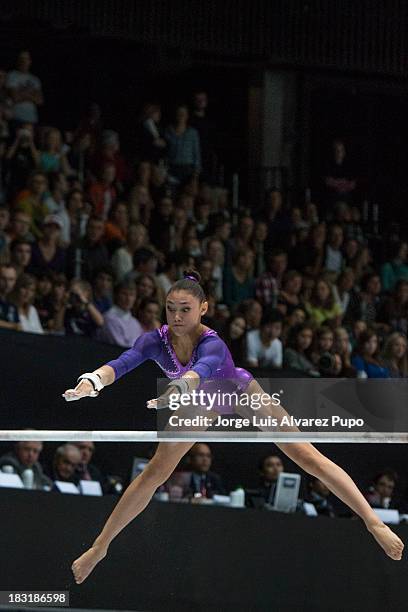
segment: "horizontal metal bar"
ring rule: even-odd
[[[170,442],[174,441],[183,442],[199,441],[208,442],[256,443],[277,442],[301,442],[330,443],[408,443],[408,433],[398,432],[314,432],[217,432],[205,431],[183,432],[173,432],[169,433],[153,431],[102,431],[42,430],[25,430],[0,430],[0,441],[77,441],[112,442]]]

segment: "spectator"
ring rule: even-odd
[[[254,297],[255,291],[255,282],[252,273],[254,258],[254,254],[252,250],[239,250],[234,253],[232,269],[226,268],[224,276],[224,301],[228,306],[235,307],[245,299]]]
[[[17,308],[21,329],[22,331],[41,334],[44,333],[37,310],[33,305],[36,291],[36,278],[29,274],[23,273],[18,276],[12,295],[11,295],[10,299]]]
[[[241,302],[237,308],[237,312],[243,315],[245,319],[246,323],[247,331],[256,330],[260,327],[263,314],[263,310],[262,307],[258,301],[254,299],[246,299]]]
[[[345,316],[346,321],[359,319],[364,321],[368,324],[374,324],[382,302],[380,295],[381,289],[381,283],[379,275],[376,273],[367,273],[363,278],[361,282],[361,290],[358,292],[351,295],[349,306]]]
[[[45,201],[50,213],[53,214],[59,214],[65,210],[65,200],[69,190],[69,186],[67,178],[63,172],[59,171],[60,172],[52,172],[48,175],[49,187],[49,194]]]
[[[324,268],[329,271],[338,274],[342,269],[344,265],[342,252],[341,248],[344,240],[344,234],[341,225],[333,224],[329,230],[328,242],[326,246]]]
[[[351,268],[345,268],[339,275],[335,284],[332,289],[335,301],[340,305],[340,312],[341,316],[344,316],[346,312],[350,302],[351,297],[355,279],[354,272]]]
[[[92,184],[89,189],[88,193],[93,209],[93,214],[105,220],[107,219],[110,211],[117,198],[117,190],[115,186],[116,170],[114,163],[106,163],[102,168],[99,176],[99,180]]]
[[[267,248],[273,248],[278,247],[282,248],[286,251],[288,244],[288,237],[290,230],[290,220],[283,208],[283,195],[281,191],[275,188],[272,188],[265,193],[265,204],[260,216],[260,217],[268,226]]]
[[[357,371],[357,377],[364,378],[390,378],[389,368],[383,367],[378,359],[379,348],[378,337],[374,330],[368,330],[359,336],[355,353],[352,359],[352,364]]]
[[[246,322],[244,317],[239,314],[231,316],[226,322],[223,337],[231,353],[235,364],[241,367],[247,364],[247,345]]]
[[[365,494],[366,499],[371,506],[375,508],[397,508],[397,503],[395,497],[395,486],[398,479],[396,472],[387,469],[381,471],[373,477],[372,485],[370,486]]]
[[[75,442],[72,444],[80,450],[81,460],[76,469],[79,480],[88,480],[97,481],[100,483],[103,493],[108,493],[109,484],[106,477],[98,467],[92,462],[95,452],[95,444],[91,441],[82,441],[80,442]]]
[[[153,274],[142,274],[137,278],[136,283],[137,297],[135,305],[135,309],[137,310],[142,300],[147,299],[151,299],[155,300],[162,306],[164,302],[164,297],[161,292],[159,287]]]
[[[353,194],[356,188],[356,181],[353,170],[346,156],[346,149],[344,141],[340,139],[335,139],[332,144],[332,156],[328,162],[325,171],[323,179],[326,190],[326,196],[332,207],[337,201],[351,202]]]
[[[174,253],[170,253],[167,257],[161,273],[157,277],[157,282],[161,291],[163,295],[166,295],[178,277],[178,256]]]
[[[46,270],[37,275],[37,284],[36,295],[34,305],[37,310],[43,330],[48,330],[49,322],[53,318],[52,296],[53,282],[52,273]]]
[[[17,272],[17,276],[24,272],[29,268],[31,262],[32,252],[32,242],[22,239],[16,239],[11,242],[10,247],[10,259]]]
[[[11,264],[2,264],[0,267],[0,328],[18,331],[21,329],[17,308],[13,303],[9,301],[9,297],[13,292],[17,278],[17,273],[15,267]]]
[[[175,472],[166,484],[166,489],[170,492],[170,497],[174,496],[174,488],[181,489],[181,498],[212,498],[214,494],[226,495],[226,491],[220,476],[211,470],[212,460],[212,452],[208,445],[203,443],[196,443],[189,452],[188,457],[190,470],[185,472]]]
[[[136,285],[131,281],[120,283],[115,287],[114,296],[114,305],[106,312],[104,324],[98,335],[99,340],[124,347],[131,347],[139,336],[143,333],[143,329],[139,321],[131,314],[136,301]]]
[[[50,489],[52,486],[52,482],[45,474],[39,458],[43,448],[43,443],[36,441],[19,441],[14,444],[14,449],[0,457],[0,471],[5,466],[12,466],[14,473],[18,474],[21,479],[24,470],[29,469],[33,470],[33,489]]]
[[[0,263],[8,262],[10,258],[9,247],[9,238],[5,230],[9,226],[10,213],[8,208],[0,205]]]
[[[265,272],[265,245],[268,233],[268,228],[267,224],[263,220],[258,220],[255,225],[252,243],[252,248],[255,254],[255,276],[258,277]]]
[[[393,332],[386,338],[381,357],[381,363],[388,369],[391,378],[404,378],[408,377],[408,365],[407,344],[407,340],[406,336],[399,332]]]
[[[336,327],[335,330],[335,334],[334,349],[341,359],[342,363],[342,367],[341,376],[346,377],[356,377],[357,373],[355,369],[351,364],[351,355],[352,347],[347,329],[343,327]]]
[[[313,504],[316,510],[319,515],[326,516],[330,518],[334,518],[335,514],[333,506],[329,499],[331,494],[330,491],[323,482],[314,476],[311,479],[308,484],[308,492],[305,497],[305,501]]]
[[[404,280],[408,281],[408,243],[405,241],[401,241],[392,246],[391,260],[384,263],[381,267],[381,283],[384,292],[391,292],[394,288],[398,280]]]
[[[75,444],[65,443],[57,448],[54,455],[51,468],[48,474],[54,482],[57,481],[70,482],[78,486],[80,478],[78,471],[81,464],[81,453]]]
[[[335,301],[331,285],[323,278],[317,279],[317,281],[312,291],[310,301],[305,304],[305,308],[312,322],[319,326],[323,323],[330,325],[337,326],[341,324],[341,308],[338,302]]]
[[[162,136],[160,125],[161,117],[161,109],[159,105],[155,104],[147,104],[143,110],[142,116],[139,129],[139,151],[140,159],[149,161],[156,164],[165,157],[166,153],[167,144],[165,140]]]
[[[93,283],[93,288],[94,304],[101,314],[103,314],[112,307],[112,302],[113,274],[110,267],[105,267],[97,270]]]
[[[281,311],[283,315],[290,315],[293,310],[303,306],[300,296],[302,288],[302,275],[295,270],[290,270],[286,272],[282,281],[282,287],[279,293],[278,298],[277,308]]]
[[[28,51],[24,50],[18,54],[16,69],[8,73],[6,83],[11,98],[13,102],[13,121],[17,124],[26,123],[30,123],[34,124],[38,123],[38,112],[37,107],[43,105],[43,97],[41,83],[37,77],[30,73],[30,69],[32,62],[31,56]]]
[[[112,265],[114,272],[116,281],[121,282],[133,269],[133,255],[140,249],[145,249],[148,245],[148,233],[146,227],[141,223],[137,223],[129,225],[126,240],[126,244],[115,251],[112,257]]]
[[[256,296],[262,306],[269,306],[276,307],[278,298],[278,292],[281,287],[283,277],[286,271],[287,265],[287,253],[281,249],[275,249],[268,254],[266,263],[267,269],[260,277],[256,279]]]
[[[45,271],[51,271],[55,273],[63,273],[65,270],[66,250],[59,246],[62,226],[60,218],[56,215],[49,215],[45,217],[42,228],[42,237],[32,245],[32,254],[29,268],[31,272],[37,275]]]
[[[113,253],[116,249],[120,247],[125,243],[129,226],[129,218],[127,206],[125,202],[118,202],[113,207],[109,215],[109,218],[105,226],[105,233],[104,237],[110,252]]]
[[[161,327],[161,323],[160,319],[161,309],[160,305],[157,300],[150,298],[144,298],[140,303],[137,312],[137,319],[140,323],[144,332],[148,332],[153,331]]]
[[[129,214],[131,223],[136,223],[140,222],[149,227],[153,215],[154,203],[150,193],[148,187],[142,184],[136,184],[130,191],[128,200],[129,202]]]
[[[203,176],[211,182],[214,163],[214,131],[215,127],[212,122],[207,116],[208,100],[207,92],[203,91],[195,91],[193,98],[193,110],[191,118],[191,125],[198,131],[201,149],[203,172]]]
[[[313,330],[311,326],[306,323],[294,327],[290,331],[287,344],[287,347],[284,351],[284,367],[299,370],[311,376],[317,377],[321,375],[316,369],[311,360],[311,348],[313,340]]]
[[[284,471],[284,467],[281,458],[277,455],[271,455],[264,456],[259,463],[260,483],[259,481],[258,495],[262,497],[266,504],[273,505],[276,491],[276,487],[278,479],[280,473]]]
[[[61,132],[55,128],[49,128],[44,135],[44,148],[40,151],[39,162],[40,170],[47,174],[54,172],[61,172],[68,176],[73,172],[68,162],[64,149]]]
[[[21,187],[27,184],[30,177],[38,165],[40,156],[34,142],[34,132],[32,124],[24,123],[17,129],[14,141],[8,149],[5,157],[7,173],[7,180],[8,188],[11,198],[15,195]]]
[[[91,281],[96,271],[101,268],[109,265],[109,255],[105,245],[103,244],[104,222],[100,217],[95,216],[91,216],[88,221],[86,228],[86,233],[84,237],[78,240],[76,244],[72,244],[67,254],[67,270],[69,278],[76,277]]]
[[[233,239],[233,253],[239,250],[253,249],[251,246],[252,242],[255,224],[251,216],[249,215],[244,215],[239,218],[237,230]]]
[[[31,223],[31,217],[25,213],[20,211],[15,211],[12,216],[12,219],[8,231],[8,238],[10,242],[16,239],[21,239],[25,242],[34,242],[34,237],[29,230]]]
[[[248,332],[247,337],[247,343],[248,347],[247,354],[247,361],[249,366],[267,368],[281,368],[283,359],[282,343],[280,337],[282,330],[282,314],[277,310],[265,314],[262,320],[260,328]]]
[[[142,275],[148,275],[155,276],[157,268],[158,262],[157,256],[155,252],[149,248],[141,248],[136,250],[133,256],[133,271],[127,275],[126,279],[138,279]],[[147,295],[144,297],[148,297]]]
[[[314,278],[321,274],[325,260],[325,251],[326,229],[325,223],[319,223],[311,228],[309,238],[305,241],[298,244],[290,250],[289,255],[291,266],[295,269]]]
[[[397,282],[391,296],[385,299],[378,309],[377,321],[383,325],[387,332],[394,330],[406,335],[408,332],[408,280],[399,279]]]
[[[81,189],[74,188],[66,195],[66,203],[62,205],[62,206],[57,214],[62,223],[61,242],[64,246],[68,247],[71,243],[75,244],[85,235],[89,216],[86,210],[83,193]]]
[[[207,256],[214,264],[212,274],[212,278],[214,282],[214,290],[217,300],[221,301],[223,297],[222,289],[223,287],[223,271],[225,260],[225,249],[223,243],[218,239],[214,238],[210,238],[206,244],[206,252]]]
[[[122,189],[123,184],[129,180],[129,169],[126,161],[120,151],[120,141],[118,133],[111,129],[102,131],[101,140],[101,147],[99,151],[97,150],[94,158],[93,165],[96,175],[100,176],[103,169],[108,165],[113,165],[115,169],[114,174],[118,186]]]
[[[104,324],[104,318],[93,302],[92,288],[89,282],[78,279],[71,280],[69,298],[66,307],[64,319],[64,326],[67,335],[84,335],[89,337],[94,336],[98,328],[102,328]]]
[[[37,239],[42,235],[41,230],[45,217],[50,213],[45,202],[45,197],[48,186],[46,175],[38,171],[34,171],[31,175],[28,182],[28,189],[24,190],[17,195],[15,206],[17,210],[21,210],[31,217],[31,222],[30,230]]]
[[[201,155],[199,134],[195,128],[188,126],[189,113],[188,108],[184,105],[179,105],[176,110],[174,121],[165,131],[165,136],[168,146],[169,171],[170,175],[180,183],[189,179],[193,173],[200,173],[201,169]]]
[[[64,322],[66,306],[69,298],[67,290],[68,286],[65,276],[61,275],[54,276],[52,290],[50,298],[50,311],[52,318],[49,318],[47,328],[49,333],[57,335],[65,335],[65,329]]]
[[[320,360],[323,355],[332,354],[334,351],[334,334],[331,328],[326,325],[322,325],[316,329],[314,336],[314,345],[312,353],[312,360],[315,365],[318,366]]]

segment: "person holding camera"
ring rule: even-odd
[[[14,141],[8,149],[5,156],[6,166],[6,178],[10,196],[13,197],[22,185],[26,185],[31,174],[38,166],[40,155],[34,141],[34,130],[32,124],[28,123],[24,123],[17,131]]]
[[[88,282],[81,280],[75,279],[71,282],[64,320],[64,326],[67,335],[78,335],[93,336],[98,328],[102,327],[104,323],[104,317],[95,306],[92,301],[92,290],[91,286]]]

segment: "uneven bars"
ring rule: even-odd
[[[408,433],[398,432],[352,432],[348,433],[338,432],[217,432],[206,431],[184,432],[131,431],[55,430],[25,430],[0,430],[0,441],[77,441],[112,442],[189,442],[193,441],[200,442],[263,443],[270,442],[298,442],[333,443],[408,443]]]

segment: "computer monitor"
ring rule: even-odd
[[[278,478],[274,500],[272,507],[273,510],[288,513],[295,512],[296,510],[300,486],[301,476],[298,474],[281,472]]]

